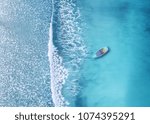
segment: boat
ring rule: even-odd
[[[109,48],[108,47],[104,47],[100,49],[96,52],[95,57],[95,58],[99,58],[103,56],[109,52]]]

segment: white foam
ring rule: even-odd
[[[54,106],[58,107],[65,106],[66,103],[63,96],[61,92],[64,82],[65,84],[65,79],[67,78],[68,74],[68,73],[67,69],[65,69],[62,62],[63,62],[61,57],[58,55],[57,50],[54,45],[53,42],[53,25],[52,27],[53,19],[53,10],[54,8],[52,9],[51,24],[50,22],[49,36],[48,53],[49,60],[50,64],[50,68],[51,84],[52,100],[53,100]],[[54,7],[53,0],[52,1],[52,6]]]
[[[50,65],[51,85],[51,89],[53,102],[55,106],[64,106],[68,105],[70,101],[68,102],[64,97],[62,94],[62,90],[65,89],[65,93],[69,91],[69,96],[74,96],[77,94],[78,86],[77,81],[78,83],[78,76],[77,76],[79,68],[81,61],[84,57],[86,55],[86,51],[85,46],[81,37],[81,34],[82,30],[79,23],[78,24],[78,20],[80,17],[80,13],[78,9],[75,9],[76,5],[70,0],[71,1],[66,0],[62,0],[57,3],[58,10],[56,7],[58,13],[57,17],[59,17],[59,19],[60,25],[58,26],[57,39],[58,44],[61,45],[62,49],[62,54],[69,59],[63,60],[61,56],[59,55],[58,54],[57,48],[54,46],[53,41],[53,26],[52,28],[54,9],[54,1],[52,0],[53,9],[52,10],[52,16],[50,25],[49,36],[49,49],[48,53]]]

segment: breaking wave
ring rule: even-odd
[[[54,105],[58,107],[63,106],[73,105],[75,100],[75,96],[76,96],[79,90],[79,76],[80,78],[79,72],[78,74],[81,65],[86,55],[86,49],[81,33],[82,35],[82,29],[80,24],[81,22],[81,18],[79,9],[76,5],[75,0],[52,0],[52,12],[50,25],[49,34],[49,46],[48,44],[49,49],[48,53],[50,65],[51,86],[52,98]]]

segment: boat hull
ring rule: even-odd
[[[109,48],[108,47],[104,47],[102,48],[96,52],[96,53],[94,57],[95,58],[99,58],[105,55],[109,52]]]

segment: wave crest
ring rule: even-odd
[[[49,59],[50,63],[51,79],[51,86],[52,98],[55,106],[65,106],[73,103],[75,99],[76,94],[78,93],[79,85],[78,86],[79,73],[78,73],[82,62],[84,58],[86,55],[86,48],[84,44],[84,40],[83,40],[82,36],[81,19],[79,8],[76,6],[75,1],[71,0],[55,0],[53,3],[53,13],[50,28],[51,26],[50,34],[51,40],[50,38],[49,45]]]

